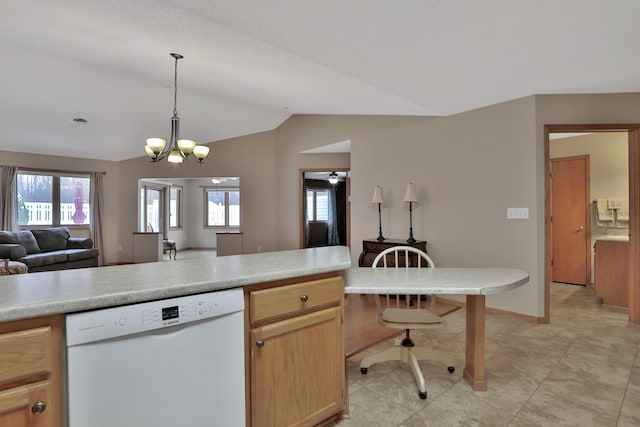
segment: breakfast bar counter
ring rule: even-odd
[[[474,390],[479,391],[487,390],[484,366],[485,352],[485,296],[504,292],[526,284],[529,280],[528,274],[523,270],[502,268],[437,268],[393,268],[389,269],[379,268],[348,268],[345,280],[345,294],[412,294],[429,295],[433,294],[466,295],[466,339],[464,377]]]
[[[69,313],[226,289],[266,282],[343,270],[351,266],[349,250],[343,246],[330,247],[217,257],[212,257],[164,262],[136,264],[4,276],[0,277],[0,322],[4,322],[49,315]]]

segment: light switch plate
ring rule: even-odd
[[[529,217],[529,208],[508,208],[507,211],[507,218],[510,219],[528,219]]]

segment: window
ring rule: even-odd
[[[240,226],[240,194],[239,190],[205,189],[205,227],[219,227],[236,228]]]
[[[170,189],[170,193],[169,216],[170,219],[169,224],[170,228],[182,228],[182,187],[172,186]]]
[[[328,221],[328,189],[308,189],[306,193],[307,199],[307,219],[309,222]]]
[[[17,177],[17,217],[19,226],[86,226],[90,224],[90,177],[86,175],[28,172],[18,172]]]
[[[163,205],[164,195],[164,188],[147,185],[143,185],[140,189],[140,206],[141,210],[140,215],[140,224],[139,231],[154,232],[158,232],[163,233],[164,204]]]

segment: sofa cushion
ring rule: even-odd
[[[71,262],[80,260],[84,259],[93,258],[98,256],[98,249],[69,249],[64,252],[67,254],[67,261]]]
[[[29,254],[19,259],[19,261],[25,264],[30,268],[59,263],[63,263],[67,261],[67,255],[66,251],[51,251],[53,252],[48,252],[33,254]]]
[[[14,261],[25,256],[26,254],[26,250],[24,246],[17,244],[0,244],[0,258],[9,259]]]
[[[30,230],[24,230],[22,231],[0,231],[0,243],[18,244],[23,245],[25,249],[27,254],[39,253],[41,250],[34,236]]]
[[[67,239],[71,236],[67,227],[55,227],[45,229],[31,230],[42,252],[47,252],[59,250],[63,250],[67,248]]]

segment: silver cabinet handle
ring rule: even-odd
[[[47,406],[45,402],[41,401],[37,401],[32,407],[31,410],[33,414],[37,415],[42,414],[45,410]]]
[[[265,344],[266,343],[262,340],[257,340],[256,342],[256,346],[259,348],[263,348]]]
[[[301,301],[304,302],[308,302],[309,298],[308,295],[302,295],[300,298]]]
[[[580,227],[576,227],[576,230],[575,228],[576,232],[578,232],[584,230],[584,226],[578,226]]]

